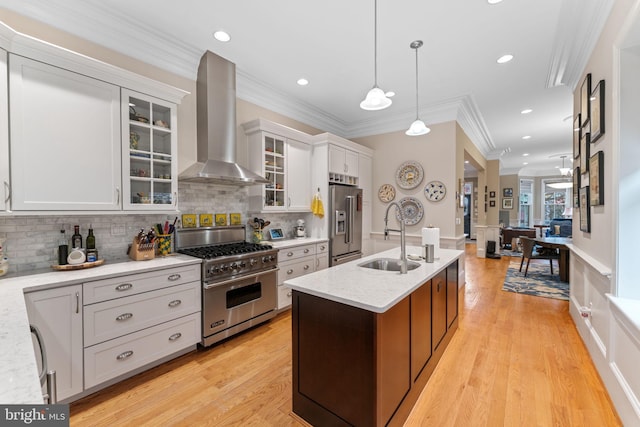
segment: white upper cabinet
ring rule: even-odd
[[[8,102],[7,73],[7,54],[5,50],[0,49],[0,213],[10,210],[10,193],[11,189],[10,184],[9,159]]]
[[[351,185],[357,185],[358,183],[359,165],[358,152],[337,145],[329,144],[329,182],[341,183]]]
[[[177,116],[175,104],[142,94],[123,89],[122,94],[122,132],[123,194],[123,206],[125,210],[158,210],[175,209],[177,200]]]
[[[11,206],[13,210],[52,210],[56,211],[121,210],[120,101],[120,87],[76,73],[19,56],[10,54],[9,63],[11,182],[12,193]]]
[[[293,129],[263,119],[259,119],[242,125],[248,137],[249,168],[267,179],[270,183],[249,187],[250,209],[258,211],[303,212],[309,212],[312,196],[312,147],[307,141],[309,136]]]

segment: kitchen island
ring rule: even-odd
[[[397,248],[284,282],[293,290],[292,328],[293,342],[293,413],[313,425],[342,425],[369,426],[402,425],[423,389],[458,326],[458,260],[464,251],[441,249],[439,258],[433,263],[419,262],[419,267],[405,274],[361,267],[363,263],[378,258],[398,258],[401,251]],[[420,254],[420,247],[409,247],[407,253]]]

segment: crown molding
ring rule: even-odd
[[[554,48],[551,54],[546,83],[547,88],[563,85],[568,86],[574,92],[579,83],[585,67],[609,16],[615,0],[567,0],[562,3],[553,44]]]

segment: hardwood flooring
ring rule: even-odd
[[[407,421],[406,426],[616,426],[622,425],[569,315],[568,302],[504,292],[502,286],[510,258],[504,257],[499,260],[475,258],[475,244],[466,244],[466,285],[460,293],[459,327]],[[287,311],[271,321],[212,348],[193,352],[71,404],[71,426],[303,426],[291,414],[291,315]]]

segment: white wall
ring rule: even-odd
[[[637,169],[638,159],[638,114],[640,110],[637,84],[639,67],[637,58],[624,55],[620,63],[620,46],[627,34],[631,23],[639,22],[640,0],[618,0],[614,4],[610,15],[574,92],[574,115],[580,111],[580,87],[586,73],[592,74],[592,89],[601,80],[605,80],[605,135],[591,146],[591,155],[601,150],[604,155],[604,205],[591,207],[591,233],[586,233],[579,230],[580,214],[573,212],[573,247],[570,264],[571,289],[570,310],[572,317],[622,420],[625,425],[640,425],[640,370],[636,369],[640,356],[640,314],[638,309],[640,296],[637,274],[637,248],[635,232],[640,211],[640,186]],[[627,296],[618,306],[628,308],[617,308],[613,293]],[[581,186],[588,185],[588,174],[582,177]],[[589,314],[585,317],[581,316],[581,311]]]

